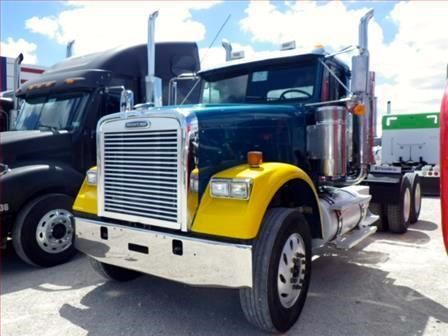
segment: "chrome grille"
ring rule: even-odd
[[[116,125],[103,130],[102,143],[103,150],[101,159],[102,163],[101,171],[103,202],[103,214],[109,217],[148,224],[169,227],[178,227],[179,217],[179,174],[180,130],[177,122],[153,122],[150,129],[126,131]]]

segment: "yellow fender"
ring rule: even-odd
[[[97,215],[97,186],[87,184],[86,178],[85,178],[81,187],[78,193],[73,206],[73,210],[90,214]],[[95,167],[91,169],[97,169]]]
[[[318,197],[314,184],[308,175],[301,169],[293,165],[282,163],[262,163],[259,168],[250,168],[247,164],[234,167],[223,171],[213,176],[217,178],[251,178],[253,181],[250,199],[246,201],[233,199],[213,198],[210,194],[210,184],[207,188],[199,204],[192,227],[192,231],[198,233],[240,239],[252,239],[256,237],[258,233],[265,213],[272,199],[276,193],[283,185],[289,181],[297,179],[304,181],[311,189],[315,197],[316,202],[318,202]]]

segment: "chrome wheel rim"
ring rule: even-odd
[[[39,222],[36,232],[36,239],[39,247],[47,253],[54,254],[62,252],[68,249],[72,243],[73,235],[72,214],[68,211],[64,209],[55,209],[46,213]]]
[[[291,308],[297,301],[300,295],[305,277],[306,266],[305,245],[302,237],[298,233],[294,233],[289,236],[284,245],[280,257],[277,278],[277,286],[280,303],[286,308]]]
[[[407,187],[404,194],[403,207],[403,218],[405,223],[407,223],[409,219],[410,215],[411,203],[411,195],[409,187],[408,189]]]
[[[421,207],[421,188],[420,183],[417,183],[415,188],[414,201],[415,208],[415,212],[416,216],[419,212]]]

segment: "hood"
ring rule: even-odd
[[[57,132],[47,131],[32,130],[30,131],[16,131],[0,132],[0,162],[12,166],[19,165],[24,162],[31,161],[47,161],[53,159],[59,158],[66,153],[70,152],[71,144],[71,135],[66,131],[61,131]]]
[[[306,124],[305,119],[306,115],[299,106],[266,104],[224,104],[220,105],[196,105],[191,108],[198,121],[198,145],[196,154],[199,171],[199,194],[203,193],[210,178],[219,171],[247,162],[247,152],[256,150],[263,152],[264,161],[296,163],[299,155],[305,151]]]

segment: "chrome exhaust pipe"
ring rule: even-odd
[[[8,124],[9,129],[10,129],[14,128],[18,113],[19,103],[19,101],[16,95],[16,91],[19,89],[21,82],[21,70],[20,66],[24,58],[23,54],[21,52],[16,58],[14,62],[14,77],[13,88],[14,92],[13,103],[13,108],[10,112],[9,121],[9,126]]]
[[[73,46],[75,42],[75,40],[72,40],[68,42],[66,48],[66,58],[68,58],[72,56],[73,54]]]
[[[146,90],[146,102],[156,107],[162,106],[162,86],[161,79],[155,76],[155,22],[160,12],[156,11],[149,15],[148,22],[148,28],[147,51],[147,58],[148,72],[145,78]]]
[[[375,78],[374,74],[369,71],[368,29],[368,23],[374,14],[374,10],[370,9],[361,19],[359,25],[359,55],[352,57],[352,84],[351,88],[356,101],[364,105],[365,109],[365,115],[353,118],[357,121],[356,134],[352,137],[357,143],[355,147],[358,149],[357,161],[358,169],[357,177],[347,178],[344,184],[348,185],[360,183],[367,175],[369,165],[374,163],[373,152],[374,125],[376,117],[375,113],[376,109],[374,105],[376,102],[374,95],[374,88]]]
[[[224,39],[222,41],[222,46],[225,50],[225,58],[226,62],[231,60],[232,58],[232,46],[230,42],[228,40]]]

